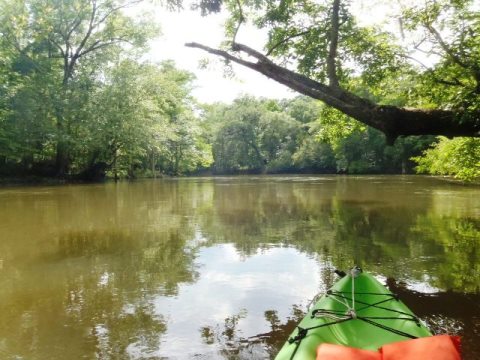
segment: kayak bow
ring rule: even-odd
[[[318,346],[324,343],[334,344],[375,351],[384,345],[405,340],[431,336],[430,332],[412,312],[407,306],[400,301],[396,295],[391,292],[371,275],[363,272],[360,268],[354,267],[329,289],[316,303],[295,329],[276,357],[275,360],[310,359],[315,359]]]

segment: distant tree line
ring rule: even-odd
[[[244,97],[237,99],[232,105],[218,104],[208,106],[205,115],[205,125],[212,145],[213,163],[213,171],[220,174],[231,173],[278,173],[293,172],[336,173],[358,174],[367,173],[412,173],[415,165],[411,158],[418,155],[436,140],[433,136],[410,137],[398,140],[394,146],[387,146],[385,136],[375,129],[365,127],[356,122],[353,126],[347,126],[337,117],[339,113],[333,113],[318,101],[305,97],[298,97],[292,100],[284,100],[280,101]]]

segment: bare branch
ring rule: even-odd
[[[77,58],[79,57],[79,55],[82,51],[86,43],[90,37],[93,31],[95,26],[94,23],[98,8],[97,6],[97,2],[96,0],[92,0],[92,7],[90,19],[87,31],[80,44],[76,50],[74,56],[73,54],[72,59],[70,67],[74,68],[73,67]]]
[[[402,41],[403,40],[405,40],[405,35],[403,23],[403,19],[400,17],[398,17],[397,22],[398,20],[399,29]]]
[[[413,57],[407,55],[401,54],[397,54],[397,56],[400,56],[413,61],[420,65],[423,68],[432,76],[434,81],[445,85],[454,86],[466,86],[459,79],[455,78],[452,80],[448,80],[437,78],[434,73],[434,69],[433,69],[429,67],[419,60]]]
[[[419,48],[427,39],[428,38],[424,37],[417,43],[414,43],[413,46],[415,49],[419,49]]]
[[[113,38],[109,39],[109,41],[101,43],[101,41],[100,40],[96,40],[92,45],[87,48],[78,55],[78,59],[85,55],[98,49],[120,43],[128,43],[128,40],[124,38],[120,37],[121,38]]]
[[[455,63],[464,68],[469,69],[469,65],[463,62],[461,58],[456,54],[443,39],[438,31],[430,24],[425,24],[425,25],[428,30],[434,37],[436,39],[443,50]]]
[[[93,45],[91,45],[87,48],[81,52],[79,53],[77,58],[80,58],[86,54],[90,52],[95,50],[100,43],[102,41],[97,39],[96,41],[91,44]]]
[[[268,57],[257,51],[245,45],[238,43],[234,43],[232,46],[232,50],[237,51],[242,51],[260,61],[268,63],[272,63],[272,62]]]
[[[101,18],[95,23],[94,28],[99,26],[100,25],[105,22],[106,19],[114,13],[122,9],[124,9],[142,2],[145,0],[134,0],[113,8],[106,12],[102,18]]]
[[[57,42],[50,38],[49,40],[50,42],[51,43],[57,47],[57,50],[58,48],[63,59],[66,55],[63,49]]]
[[[330,105],[336,108],[348,108],[361,105],[367,108],[376,106],[367,100],[358,97],[338,87],[331,87],[311,79],[305,76],[275,64],[263,54],[243,44],[234,44],[233,50],[243,52],[257,59],[256,63],[244,60],[232,55],[225,51],[211,48],[202,44],[194,43],[186,43],[186,47],[198,48],[231,61],[252,69],[305,95],[321,100]]]
[[[101,40],[97,40],[87,48],[85,48],[88,41],[92,36],[94,30],[107,20],[109,16],[116,12],[139,3],[144,0],[133,0],[119,6],[114,7],[107,11],[101,18],[97,20],[97,16],[100,12],[100,8],[97,3],[97,0],[91,0],[91,10],[89,23],[85,34],[76,50],[71,49],[72,51],[71,55],[69,56],[70,60],[65,66],[64,82],[68,81],[68,78],[72,76],[73,69],[78,59],[86,54],[98,49],[114,44],[121,41],[127,41],[122,38],[115,38],[109,39],[102,44]],[[66,43],[67,43],[67,54],[68,52],[69,44],[68,40],[75,28],[79,26],[79,22],[77,21],[69,33]]]
[[[192,43],[186,43],[185,46],[194,48],[198,48],[214,55],[216,55],[224,58],[225,59],[239,64],[250,68],[254,68],[255,64],[241,59],[234,56],[223,50],[211,48],[207,46],[194,42],[190,42]],[[235,44],[235,46],[239,46],[241,44]]]
[[[395,54],[400,57],[402,57],[413,61],[420,65],[423,68],[428,71],[431,71],[432,69],[419,60],[411,56],[399,53]]]
[[[415,47],[415,51],[416,50],[424,54],[429,55],[435,55],[441,57],[439,58],[443,58],[443,54],[432,49],[427,50],[419,48],[420,47]]]
[[[67,42],[69,42],[70,38],[73,33],[78,27],[82,22],[84,20],[79,16],[77,16],[77,17],[73,23],[70,29],[66,35],[64,39]]]
[[[232,43],[235,43],[237,34],[241,26],[245,19],[240,1],[241,0],[236,0],[237,6],[238,4],[239,14],[239,20],[236,28],[232,39]]]
[[[307,34],[313,30],[313,28],[309,28],[308,30],[298,33],[291,35],[283,39],[272,46],[268,51],[266,55],[267,56],[271,55],[272,52],[277,48],[287,42],[297,37],[300,37]]]

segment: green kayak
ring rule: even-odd
[[[334,344],[369,350],[376,350],[389,343],[411,339],[432,336],[430,332],[410,310],[407,306],[371,275],[363,272],[360,268],[355,267],[347,274],[343,273],[341,279],[319,299],[293,332],[278,354],[275,359],[280,360],[303,359],[301,360],[315,359],[317,347],[323,343]]]

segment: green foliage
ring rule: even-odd
[[[480,53],[480,25],[477,2],[472,0],[463,1],[449,0],[399,3],[388,8],[388,12],[384,14],[373,7],[370,11],[379,18],[377,23],[366,14],[362,14],[355,2],[345,1],[286,1],[260,0],[246,1],[224,0],[225,7],[231,14],[226,26],[230,42],[234,40],[242,23],[252,23],[269,34],[264,49],[267,57],[289,69],[296,67],[297,71],[311,79],[318,80],[323,84],[313,87],[317,93],[300,90],[304,94],[320,99],[366,123],[371,124],[385,133],[412,134],[424,133],[477,136],[480,98],[480,69],[478,61]],[[398,115],[387,120],[381,116],[370,122],[370,112],[375,119],[373,104],[388,104],[398,108],[407,107],[450,110],[442,121],[450,122],[450,126],[427,125],[423,127],[408,123]],[[326,109],[324,126],[318,133],[319,138],[337,147],[336,141],[352,134],[359,126],[346,116]],[[258,71],[297,89],[297,85],[279,78],[283,71],[278,70],[277,75],[253,66]],[[307,86],[312,84],[309,79],[300,77],[300,82]],[[431,112],[427,117],[435,119],[442,112]],[[365,102],[358,98],[349,96],[349,92],[371,101]],[[360,168],[364,168],[369,161],[362,161]],[[333,119],[334,125],[328,126],[328,119]],[[380,1],[380,5],[387,5],[387,1]],[[413,116],[415,111],[407,110]],[[253,56],[261,61],[261,56]]]
[[[82,153],[79,159],[89,162],[103,162],[112,168],[113,176],[135,176],[137,169],[149,169],[152,175],[157,171],[175,175],[187,173],[202,167],[208,167],[210,162],[210,149],[201,138],[201,132],[197,118],[193,116],[192,105],[189,94],[192,77],[190,73],[176,69],[170,61],[160,65],[146,64],[139,64],[133,61],[123,61],[104,73],[104,82],[98,87],[96,96],[90,104],[89,115],[85,123],[85,131],[80,149]],[[89,166],[84,163],[81,167]]]
[[[296,168],[301,171],[321,171],[329,173],[333,173],[336,172],[336,161],[334,152],[329,144],[318,141],[312,136],[306,136],[292,157],[293,163]]]
[[[322,107],[321,103],[310,98],[303,96],[298,96],[293,99],[284,101],[280,104],[282,109],[287,112],[290,116],[303,124],[310,123],[318,119],[320,115]]]
[[[418,48],[423,51],[427,48],[429,54],[436,56],[438,60],[435,65],[422,72],[417,82],[415,91],[420,103],[424,98],[432,102],[438,107],[455,109],[460,108],[467,110],[478,110],[478,105],[480,101],[479,84],[480,76],[478,62],[480,55],[480,22],[478,18],[478,6],[475,5],[475,1],[459,1],[443,0],[441,1],[429,1],[422,5],[418,4],[404,9],[403,16],[405,27],[407,31],[423,37],[424,41]]]
[[[244,97],[236,100],[231,106],[219,105],[210,107],[207,114],[207,120],[211,125],[213,136],[212,142],[215,167],[216,172],[286,172],[309,168],[314,162],[304,162],[301,155],[295,155],[301,143],[308,137],[304,122],[315,118],[319,115],[312,110],[314,101],[300,98],[290,101],[275,102],[276,101]],[[318,164],[320,169],[322,165]]]
[[[114,177],[132,176],[149,171],[152,176],[159,173],[182,174],[210,166],[212,150],[203,137],[199,119],[194,114],[194,102],[190,97],[192,74],[176,69],[174,63],[166,62],[160,65],[141,63],[137,60],[149,38],[158,33],[157,27],[144,13],[142,18],[130,18],[125,10],[137,2],[124,0],[104,0],[93,2],[85,0],[26,0],[21,2],[5,0],[1,4],[0,75],[2,81],[0,111],[0,171],[11,175],[15,173],[49,175],[59,174],[59,158],[70,176],[100,178],[106,171]]]
[[[253,171],[262,171],[266,163],[266,158],[260,148],[260,138],[261,132],[260,125],[262,113],[266,110],[263,104],[255,99],[246,97],[239,99],[230,107],[225,107],[218,112],[212,114],[208,121],[214,123],[216,128],[214,136],[212,147],[216,170],[222,172]]]
[[[473,138],[458,138],[450,140],[446,138],[441,137],[439,142],[432,148],[425,151],[421,157],[415,157],[414,160],[418,163],[417,172],[426,173],[437,175],[453,175],[454,177],[464,181],[474,181],[480,179],[480,140]]]
[[[421,171],[456,175],[462,179],[472,180],[478,176],[478,155],[476,141],[458,140],[457,145],[445,145],[443,140],[422,159],[418,157],[427,146],[435,141],[432,137],[412,137],[398,140],[393,147],[387,146],[383,136],[339,112],[307,97],[279,101],[244,97],[229,105],[217,104],[204,107],[201,114],[190,96],[193,74],[176,69],[172,62],[157,64],[142,63],[138,60],[149,39],[159,31],[148,16],[132,18],[124,10],[136,1],[103,0],[92,3],[86,0],[2,0],[0,7],[0,173],[59,175],[59,159],[70,176],[92,177],[106,173],[114,177],[167,174],[181,175],[211,168],[218,173],[253,172],[342,172],[350,173],[409,172],[413,165],[410,157],[416,157]],[[340,10],[339,44],[336,64],[341,85],[353,93],[377,103],[389,105],[478,109],[477,70],[479,22],[472,14],[472,1],[459,3],[443,0],[420,7],[403,8],[402,21],[405,33],[422,35],[438,56],[438,61],[427,70],[407,62],[409,55],[393,35],[378,27],[358,25],[348,2],[342,2]],[[242,10],[236,0],[223,2],[232,15],[227,25],[227,33],[234,35],[241,18],[269,31],[268,55],[297,65],[302,73],[319,80],[326,80],[331,28],[331,3],[326,1],[305,1],[301,3],[289,1],[254,0],[242,2]],[[200,2],[199,6],[205,13],[216,10],[221,2]],[[448,36],[438,38],[431,28]],[[178,7],[179,1],[166,1]]]
[[[317,131],[315,133],[318,140],[329,143],[335,148],[337,146],[338,142],[355,132],[360,132],[365,131],[366,127],[360,123],[350,118],[346,115],[333,108],[326,106],[322,106],[318,121],[315,127]]]
[[[226,0],[224,4],[231,14],[226,33],[230,36],[235,34],[241,15],[243,20],[251,22],[260,28],[268,31],[268,40],[264,46],[269,55],[294,64],[300,72],[312,78],[322,81],[327,80],[327,59],[329,55],[332,29],[331,14],[332,1],[277,1],[269,0],[241,1],[242,11],[239,11],[239,2]],[[377,27],[360,26],[352,14],[350,1],[342,1],[340,5],[338,43],[336,62],[338,76],[342,85],[349,86],[350,79],[360,76],[371,85],[379,82],[388,77],[396,76],[405,65],[405,58],[397,55],[406,53],[396,44],[394,35]]]
[[[387,146],[384,136],[378,131],[365,127],[357,122],[353,122],[337,111],[321,105],[317,101],[303,97],[277,102],[247,98],[238,99],[230,106],[217,104],[209,107],[206,114],[209,131],[213,134],[211,139],[215,171],[219,173],[258,172],[275,173],[279,172],[366,173],[406,173],[412,171],[413,164],[409,159],[413,156],[417,156],[434,141],[434,137],[413,137],[398,140],[394,147]]]
[[[240,22],[251,23],[268,32],[268,39],[265,44],[266,54],[284,63],[296,66],[298,71],[316,80],[327,82],[327,60],[331,54],[332,31],[338,30],[338,42],[335,54],[335,65],[340,84],[346,90],[358,90],[359,84],[367,94],[383,94],[382,104],[391,96],[395,99],[402,99],[405,103],[397,106],[452,109],[472,114],[478,111],[480,91],[480,72],[478,62],[480,55],[480,22],[478,18],[478,4],[474,0],[461,1],[447,0],[403,3],[393,7],[386,1],[380,1],[380,5],[389,6],[387,15],[372,9],[373,16],[378,16],[380,20],[361,18],[371,14],[358,12],[358,5],[349,1],[340,1],[338,29],[332,29],[332,1],[287,1],[259,0],[248,1],[224,0],[224,6],[232,14],[227,27],[227,35],[231,37],[236,34]]]

